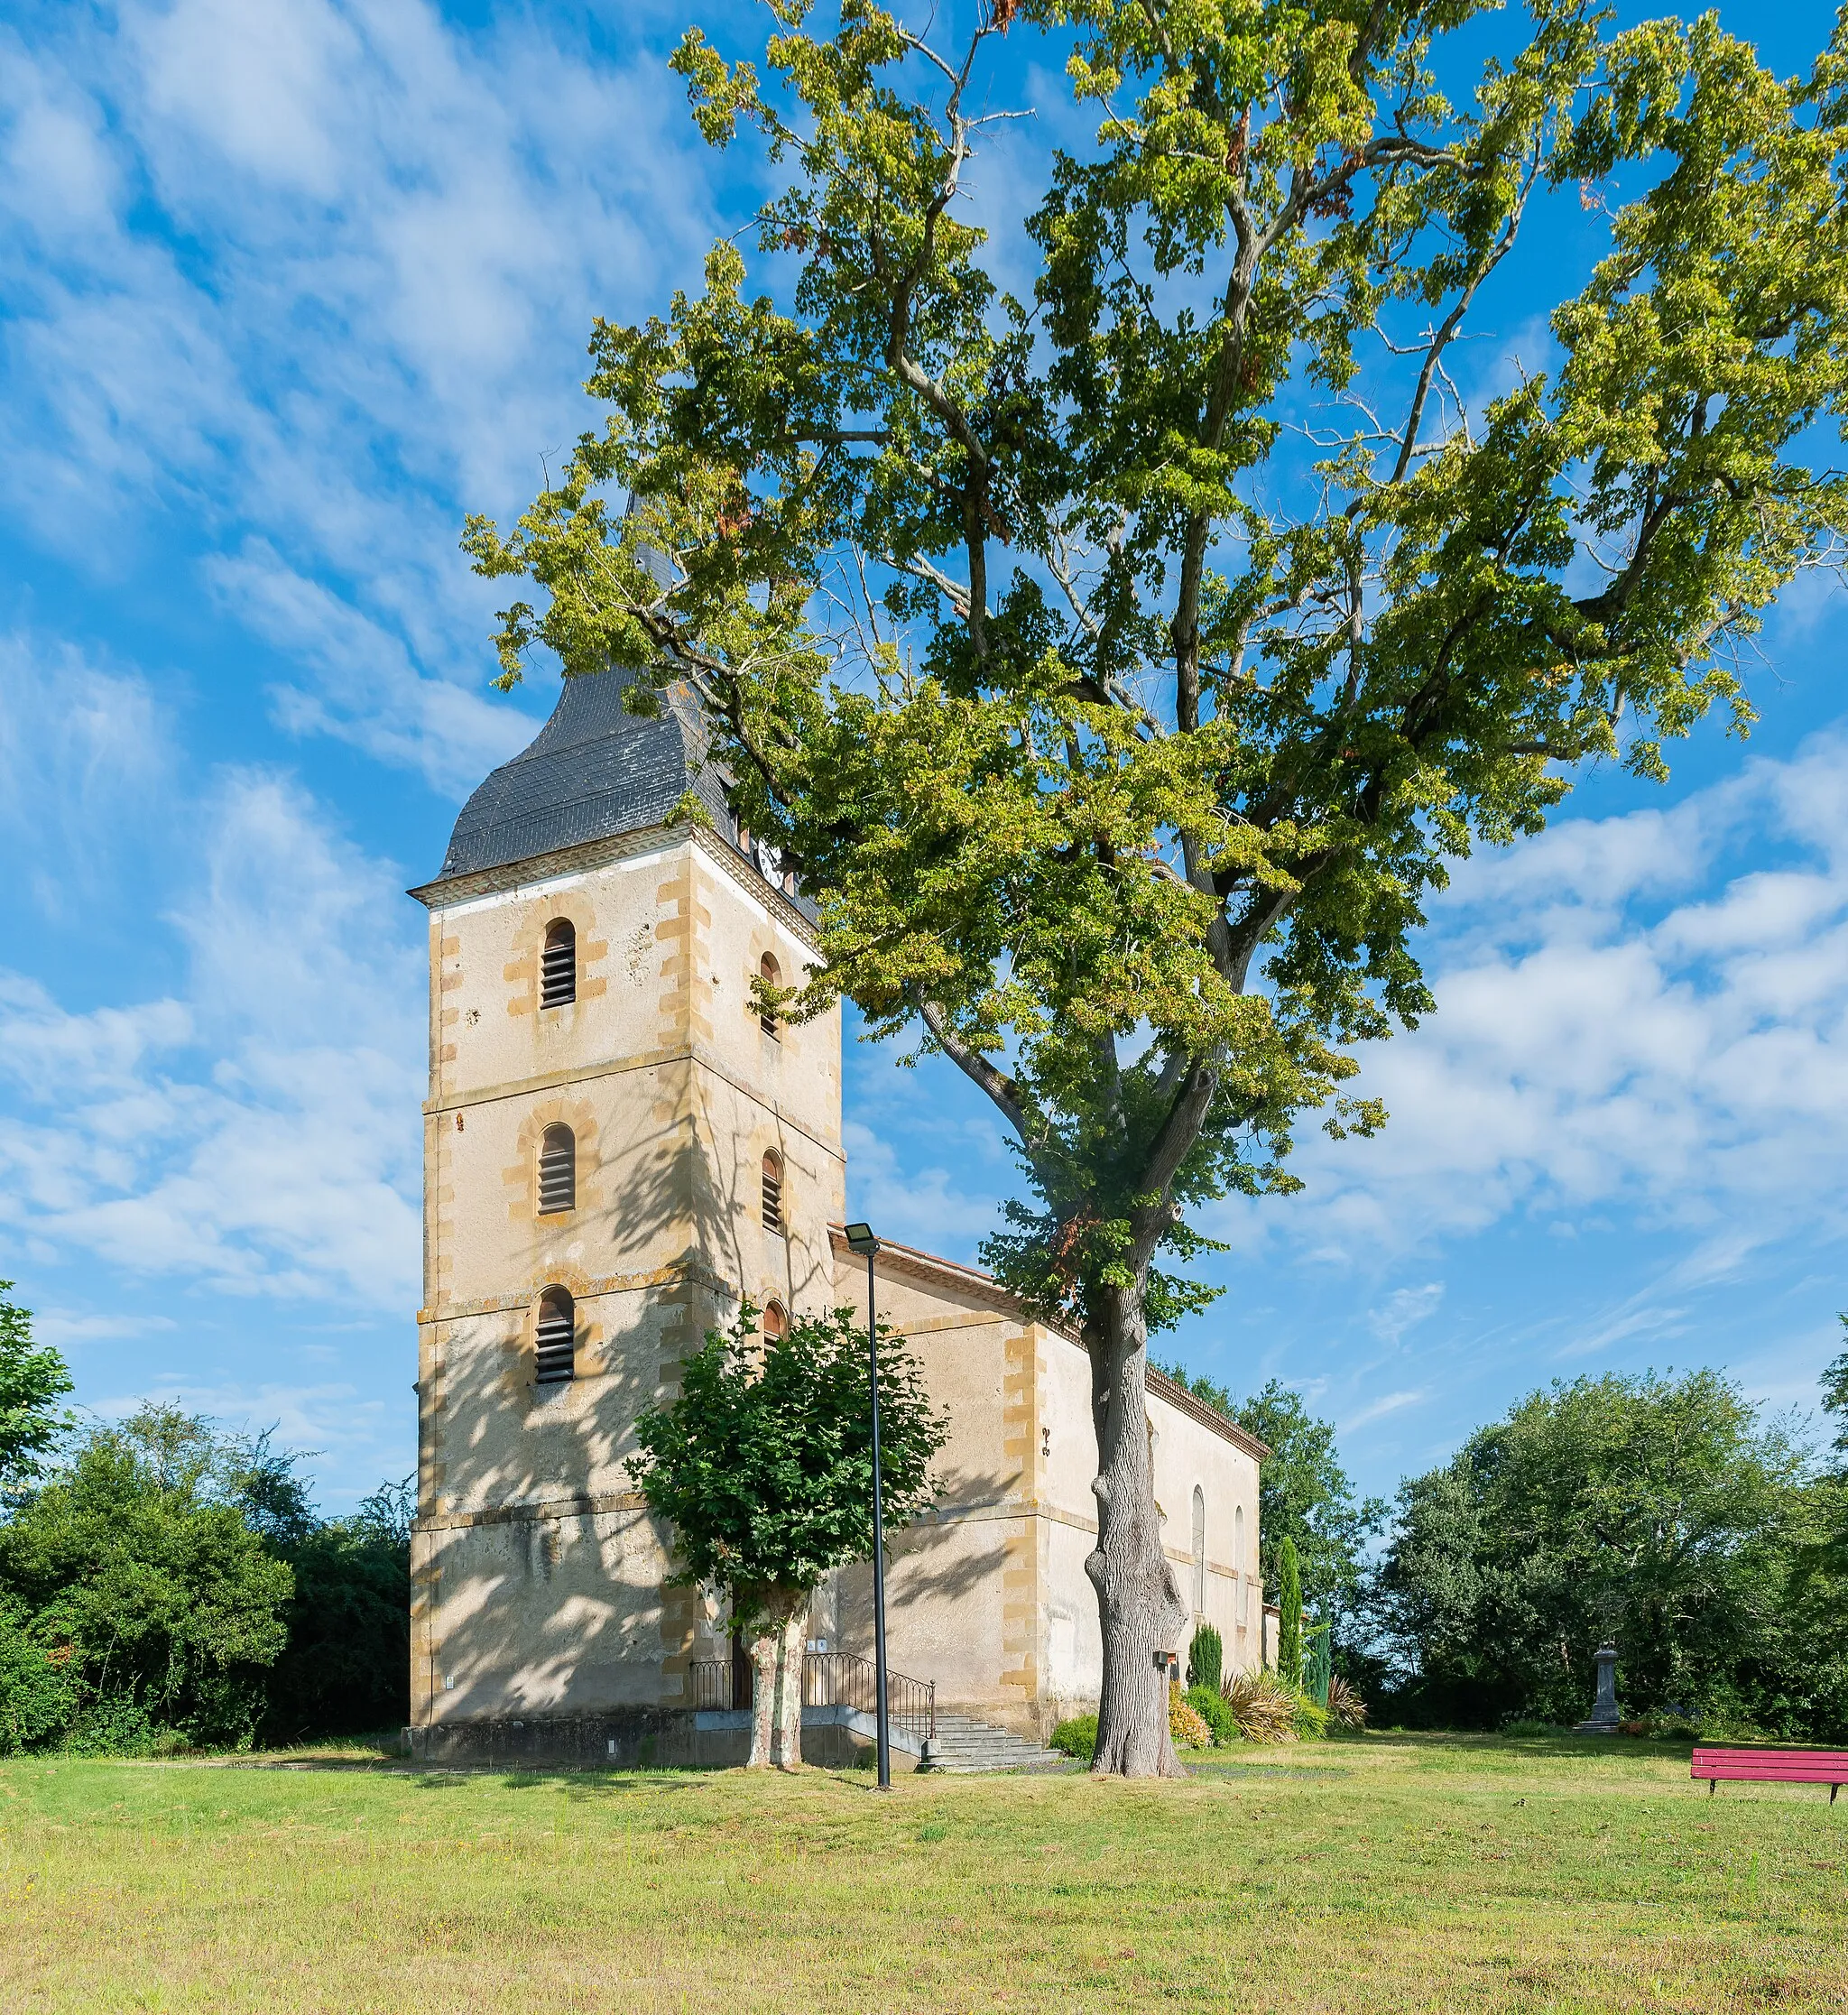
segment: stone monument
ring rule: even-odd
[[[1574,1732],[1585,1734],[1613,1735],[1619,1732],[1620,1714],[1614,1688],[1614,1670],[1618,1654],[1615,1644],[1606,1641],[1596,1651],[1596,1686],[1594,1701],[1590,1717],[1577,1724]]]

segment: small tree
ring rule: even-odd
[[[70,1424],[70,1416],[55,1410],[55,1402],[72,1390],[72,1382],[61,1356],[54,1348],[32,1345],[30,1312],[4,1299],[14,1283],[0,1280],[0,1489],[27,1482],[38,1472],[40,1459]]]
[[[1294,1540],[1287,1536],[1278,1548],[1280,1595],[1279,1675],[1294,1687],[1301,1687],[1303,1676],[1302,1594],[1298,1557]]]
[[[760,1339],[755,1308],[747,1299],[728,1332],[709,1331],[704,1347],[684,1366],[680,1395],[667,1406],[645,1409],[635,1428],[642,1453],[629,1465],[651,1511],[671,1523],[679,1564],[673,1583],[715,1585],[729,1596],[735,1626],[750,1635],[754,1676],[752,1767],[799,1765],[803,1626],[812,1592],[828,1572],[873,1550],[871,1417],[865,1329],[849,1308],[793,1320],[781,1337]],[[928,1405],[918,1370],[899,1338],[881,1326],[878,1354],[883,1500],[888,1522],[897,1524],[936,1495],[929,1467],[946,1434]]]
[[[1195,1634],[1189,1654],[1187,1681],[1189,1688],[1204,1687],[1215,1693],[1219,1690],[1223,1669],[1223,1640],[1215,1627],[1209,1623],[1201,1625]]]

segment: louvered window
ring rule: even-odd
[[[781,1157],[772,1151],[763,1156],[762,1179],[762,1221],[766,1229],[779,1233],[784,1232],[782,1196],[783,1167]]]
[[[761,976],[764,984],[772,987],[781,986],[780,965],[772,955],[765,952],[761,960]],[[762,1032],[780,1040],[780,1026],[776,1012],[767,1010],[761,1012],[760,1021]]]
[[[786,1312],[779,1302],[772,1300],[765,1308],[762,1320],[762,1332],[767,1342],[780,1339],[787,1334],[789,1325]]]
[[[568,920],[555,920],[547,928],[541,963],[541,1008],[552,1009],[576,1001],[576,938],[574,927]]]
[[[575,1208],[575,1137],[569,1126],[558,1124],[547,1127],[543,1135],[539,1164],[539,1210],[541,1215],[567,1212]]]
[[[536,1330],[536,1382],[543,1385],[571,1380],[575,1368],[575,1310],[571,1296],[562,1289],[548,1289],[541,1300]]]

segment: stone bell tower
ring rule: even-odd
[[[420,1513],[412,1546],[412,1721],[426,1753],[468,1745],[514,1753],[527,1722],[581,1730],[586,1754],[628,1754],[683,1721],[688,1660],[721,1655],[714,1621],[692,1590],[663,1588],[670,1560],[625,1468],[637,1410],[676,1389],[680,1363],[746,1292],[771,1313],[825,1308],[834,1299],[828,1227],[844,1211],[839,1012],[797,1028],[762,1019],[750,992],[755,976],[799,984],[814,954],[812,911],[741,842],[688,695],[670,693],[658,720],[623,711],[624,672],[567,682],[552,716],[527,751],[486,779],[460,814],[439,878],[411,892],[430,911],[430,1087],[425,1111],[424,1305],[419,1316]]]

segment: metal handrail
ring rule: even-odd
[[[853,1711],[874,1714],[878,1706],[875,1662],[853,1652],[808,1652],[804,1659],[804,1706],[844,1705]],[[891,1724],[908,1732],[921,1742],[935,1738],[935,1682],[919,1679],[887,1668],[888,1710]]]
[[[876,1668],[873,1660],[851,1652],[806,1652],[803,1663],[803,1704],[805,1707],[843,1706],[869,1715],[877,1713]],[[888,1706],[891,1724],[924,1741],[935,1738],[935,1683],[888,1670]],[[730,1659],[690,1661],[692,1704],[698,1710],[729,1709],[733,1705],[734,1670]]]

